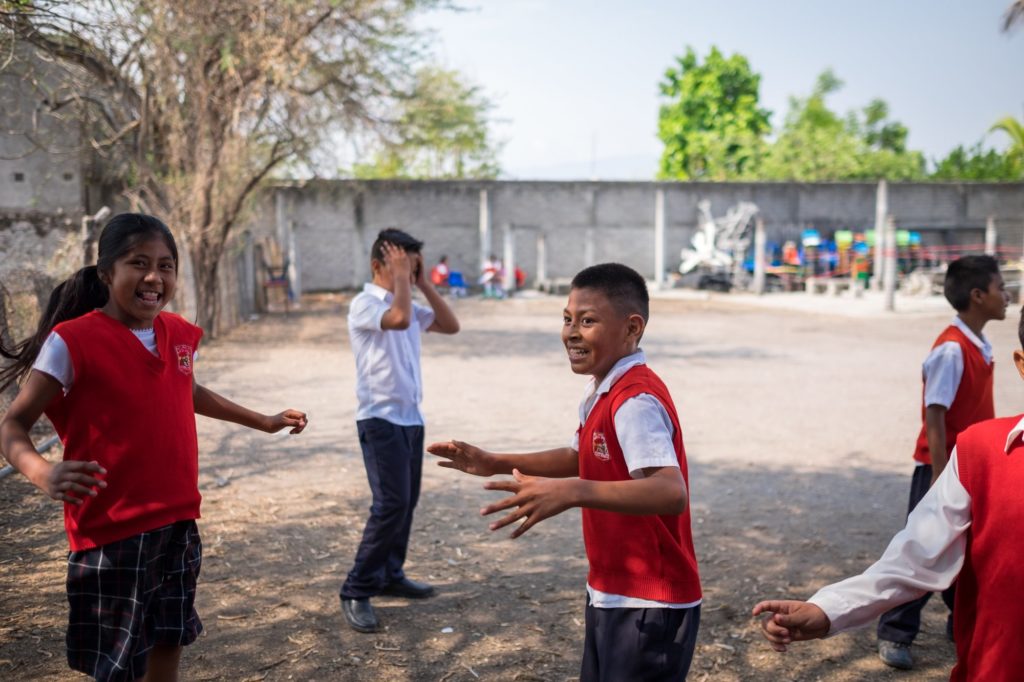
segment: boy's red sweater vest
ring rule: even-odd
[[[955,342],[960,346],[963,359],[963,374],[952,404],[948,409],[945,417],[946,439],[946,456],[948,457],[957,441],[958,434],[975,423],[994,418],[993,383],[993,373],[994,363],[987,363],[980,349],[956,326],[950,325],[939,336],[933,345],[933,349],[946,342]],[[924,393],[922,387],[922,427],[915,447],[914,460],[929,465],[932,463],[928,445],[925,421]]]
[[[957,446],[958,475],[971,500],[971,525],[968,530],[965,562],[957,580],[954,612],[954,631],[958,661],[949,679],[956,681],[1000,682],[1020,679],[1024,673],[1024,550],[1019,536],[1024,525],[1024,445],[1019,437],[1007,454],[1005,446],[1008,433],[1022,418],[1018,417],[996,419],[977,424],[961,433]]]
[[[64,460],[96,461],[106,469],[106,488],[98,489],[96,497],[86,497],[82,505],[64,504],[65,526],[72,551],[89,549],[182,520],[199,518],[200,498],[198,487],[198,449],[192,389],[192,360],[203,331],[176,315],[161,312],[154,322],[159,358],[150,353],[127,326],[97,310],[59,325],[55,329],[68,346],[74,371],[74,382],[68,395],[59,394],[45,410],[64,444]]]
[[[691,603],[701,599],[701,587],[692,539],[689,505],[680,515],[630,515],[586,508],[582,510],[584,540],[590,566],[588,582],[592,587],[603,592],[637,598],[675,603]],[[643,364],[627,371],[597,402],[580,431],[579,444],[579,473],[581,479],[599,481],[621,481],[632,480],[615,432],[614,415],[625,400],[645,393],[655,396],[668,412],[674,428],[673,443],[683,478],[689,489],[687,466],[678,417],[668,390],[660,379]]]

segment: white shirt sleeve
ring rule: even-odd
[[[942,474],[909,516],[905,528],[896,534],[880,559],[861,574],[822,588],[808,600],[821,608],[832,622],[829,636],[867,625],[892,607],[912,600],[928,592],[940,591],[949,587],[959,574],[965,558],[966,534],[971,524],[971,499],[958,477],[957,453],[955,447]]]
[[[661,402],[649,394],[641,394],[625,400],[619,407],[614,416],[615,431],[628,469],[632,478],[643,478],[643,469],[649,467],[679,467],[672,440],[673,436],[673,428],[670,417]]]
[[[959,344],[955,342],[946,342],[933,349],[924,362],[922,368],[924,380],[924,402],[925,406],[938,405],[948,408],[952,405],[961,381],[964,369],[962,350]]]
[[[436,316],[432,308],[413,302],[412,306],[413,312],[418,322],[422,332],[426,332],[429,327],[433,324]]]
[[[372,331],[381,331],[381,319],[390,307],[386,302],[374,296],[368,294],[356,296],[351,303],[348,316],[349,329]]]
[[[48,375],[59,381],[67,392],[71,389],[74,379],[74,369],[68,348],[64,340],[55,332],[51,331],[42,346],[32,368]]]

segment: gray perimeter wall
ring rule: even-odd
[[[836,229],[869,230],[875,226],[876,183],[725,183],[446,181],[315,181],[273,187],[264,204],[272,213],[280,237],[293,240],[298,288],[305,291],[346,289],[360,286],[368,277],[368,250],[379,229],[397,226],[426,241],[425,257],[429,267],[442,252],[448,255],[452,269],[464,272],[470,282],[479,274],[481,256],[489,250],[501,256],[505,230],[512,230],[516,263],[529,273],[530,284],[538,273],[538,236],[545,239],[548,278],[569,277],[588,264],[613,260],[626,263],[653,280],[655,272],[654,231],[656,193],[661,189],[665,195],[666,268],[674,271],[697,226],[699,200],[709,199],[715,218],[742,200],[758,204],[771,242],[798,239],[804,228],[817,228],[828,238]],[[898,183],[889,185],[889,211],[900,228],[920,230],[925,244],[982,244],[986,218],[996,218],[999,245],[1020,250],[1024,241],[1024,183]]]

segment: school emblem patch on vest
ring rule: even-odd
[[[601,432],[595,431],[592,438],[592,449],[594,456],[603,461],[608,461],[610,457],[608,450],[607,442],[603,433]]]
[[[177,360],[177,366],[179,371],[186,375],[192,375],[192,362],[193,350],[191,346],[183,344],[184,345],[176,345],[175,349]]]

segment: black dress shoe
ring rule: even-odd
[[[342,610],[346,620],[351,627],[358,632],[369,633],[378,631],[379,627],[379,622],[374,610],[368,598],[362,598],[358,599],[341,597]]]
[[[434,595],[435,591],[434,587],[428,584],[411,580],[407,578],[403,578],[388,584],[381,592],[382,595],[393,596],[415,599],[426,598]]]

